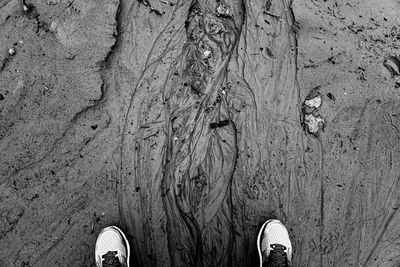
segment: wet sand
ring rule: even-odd
[[[400,112],[399,3],[393,0],[339,1],[305,0],[157,1],[7,0],[0,4],[0,266],[94,266],[93,250],[97,235],[104,226],[117,225],[126,232],[131,244],[133,266],[258,266],[255,240],[260,226],[266,219],[277,218],[286,223],[294,248],[293,266],[398,266],[400,262],[400,162]]]

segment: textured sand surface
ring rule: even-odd
[[[327,0],[215,0],[143,0],[139,1],[113,0],[0,0],[0,266],[94,266],[93,252],[96,236],[104,226],[118,225],[127,233],[132,249],[132,266],[258,266],[255,240],[260,226],[267,219],[278,218],[286,224],[294,246],[293,266],[400,266],[400,256],[400,54],[400,2],[392,0],[339,1]]]

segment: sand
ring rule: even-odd
[[[400,142],[400,99],[399,22],[400,2],[392,0],[339,1],[325,0],[186,1],[64,0],[2,0],[0,7],[0,266],[94,266],[94,246],[97,235],[104,226],[117,225],[126,232],[132,248],[132,266],[258,266],[256,239],[259,228],[267,219],[278,218],[287,226],[294,247],[293,266],[398,266],[400,262]]]

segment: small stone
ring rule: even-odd
[[[318,96],[312,99],[308,100],[305,101],[305,105],[309,106],[310,107],[318,108],[320,107],[322,103],[322,99],[321,96]]]
[[[9,55],[14,55],[15,54],[15,50],[13,47],[8,50]]]
[[[315,134],[324,126],[325,122],[325,120],[318,116],[318,117],[315,116],[311,114],[307,114],[306,116],[305,114],[305,123],[307,124],[309,132]]]
[[[203,59],[206,59],[210,57],[211,53],[211,51],[207,50],[205,51],[204,51],[203,55]]]
[[[30,11],[29,10],[29,8],[25,5],[23,5],[23,10],[26,12]]]

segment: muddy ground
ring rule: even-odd
[[[400,2],[396,0],[253,0],[167,0],[46,0],[0,0],[0,266],[94,266],[93,253],[96,236],[103,227],[111,224],[120,226],[128,234],[132,247],[132,266],[257,266],[255,241],[260,225],[268,218],[278,218],[287,224],[295,251],[294,266],[400,266],[400,99],[399,22]]]

